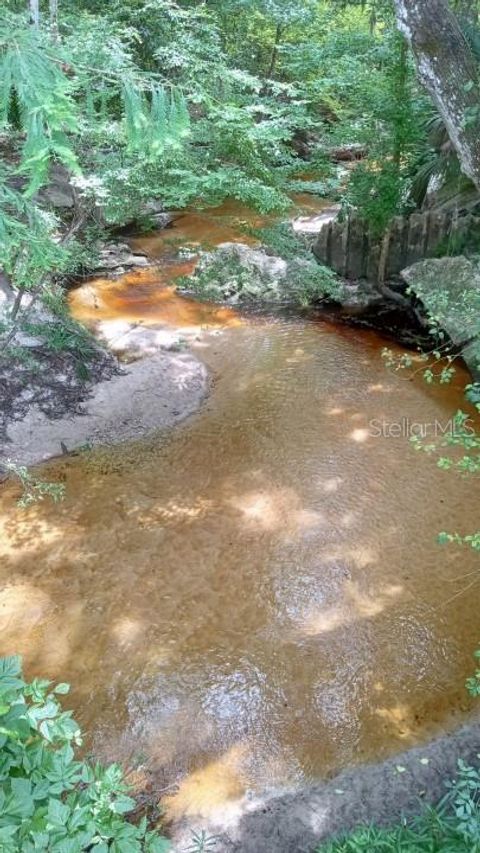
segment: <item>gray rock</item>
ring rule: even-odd
[[[342,287],[334,273],[318,264],[312,255],[300,251],[300,255],[287,260],[269,253],[262,248],[255,248],[239,243],[223,243],[213,252],[204,254],[194,272],[183,288],[184,291],[196,293],[202,298],[231,305],[252,303],[269,305],[278,304],[305,305],[317,303],[326,297],[330,298]]]
[[[447,333],[454,343],[463,347],[462,354],[474,378],[478,381],[480,374],[480,258],[459,256],[425,260],[419,262],[404,270],[402,276],[425,306],[430,314],[435,317],[439,324]]]
[[[142,205],[142,213],[149,215],[165,214],[163,203],[159,200],[153,199]],[[170,215],[169,213],[165,215]]]
[[[0,289],[0,320],[5,319],[7,314],[10,303],[6,295]]]
[[[43,339],[38,337],[19,330],[17,331],[13,340],[13,344],[17,346],[28,348],[38,348],[43,346],[45,342]]]
[[[151,355],[162,349],[166,350],[180,346],[181,338],[178,330],[152,326],[145,326],[121,320],[105,320],[98,325],[98,333],[108,346],[109,350],[117,354],[127,354],[131,359],[140,358],[146,355]]]
[[[462,356],[473,378],[474,382],[480,383],[480,338],[464,346],[462,350]]]
[[[295,233],[309,236],[313,239],[317,236],[324,226],[336,219],[341,209],[341,205],[332,205],[327,207],[318,214],[301,216],[294,219],[292,223],[292,228]]]
[[[14,297],[14,293],[7,277],[1,270],[0,272],[0,300],[5,300],[13,301]]]
[[[143,253],[137,252],[132,252],[129,246],[123,243],[107,243],[99,250],[99,259],[95,271],[113,271],[119,274],[123,273],[128,269],[140,267],[147,267],[151,265],[150,261]]]
[[[380,306],[385,300],[383,295],[376,289],[374,285],[366,281],[361,281],[357,283],[344,283],[340,292],[339,302],[345,311],[353,313],[362,313],[376,307]]]
[[[203,254],[191,279],[192,289],[210,299],[227,302],[233,304],[257,300],[272,302],[281,301],[284,297],[280,285],[286,279],[288,267],[286,261],[278,257],[267,255],[265,251],[237,243],[225,243],[219,245],[215,252]]]
[[[423,260],[402,271],[401,275],[424,304],[429,312],[436,317],[439,323],[447,332],[454,343],[461,345],[480,334],[480,259],[461,256]]]
[[[161,230],[168,227],[174,220],[174,217],[169,213],[161,212],[156,213],[148,214],[149,218],[156,227]]]
[[[141,215],[149,218],[154,223],[157,228],[162,229],[168,227],[174,220],[174,216],[164,210],[162,202],[153,200],[144,204],[141,209]]]
[[[70,181],[70,175],[67,169],[60,164],[54,163],[51,167],[49,176],[49,180],[45,187],[40,190],[37,195],[38,200],[42,203],[50,205],[56,208],[70,208],[74,206],[75,202],[75,193]]]
[[[262,249],[253,248],[244,244],[231,242],[220,244],[217,251],[216,256],[227,262],[230,260],[237,260],[242,267],[259,275],[266,280],[277,282],[285,277],[287,273],[287,264],[285,260],[276,256],[269,255]]]

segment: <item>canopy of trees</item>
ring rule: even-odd
[[[459,194],[468,183],[480,186],[477,73],[480,39],[477,4],[470,0],[435,0],[435,6],[407,0],[305,0],[301,5],[291,0],[89,0],[5,0],[0,21],[0,288],[11,304],[10,320],[15,318],[23,291],[41,292],[82,265],[99,230],[131,220],[147,199],[160,199],[167,208],[218,203],[231,196],[264,211],[287,209],[300,176],[312,175],[303,188],[329,196],[338,188],[328,152],[333,148],[356,142],[369,153],[343,192],[344,203],[359,208],[381,235],[393,215],[420,207],[433,180]],[[54,162],[68,169],[76,203],[70,218],[60,220],[42,193]]]

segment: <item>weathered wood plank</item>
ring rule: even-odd
[[[320,231],[313,246],[313,251],[318,260],[334,269],[338,274],[351,280],[363,278],[377,282],[379,274],[387,279],[398,274],[405,268],[422,259],[434,257],[440,249],[447,250],[449,243],[453,253],[461,252],[465,244],[477,241],[480,249],[480,218],[467,213],[462,216],[430,211],[423,213],[415,213],[408,217],[395,217],[391,222],[388,241],[379,239],[370,232],[364,220],[356,214],[352,214],[348,220],[342,222],[335,220],[326,224]]]

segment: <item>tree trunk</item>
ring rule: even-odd
[[[49,7],[50,23],[52,34],[53,39],[55,42],[58,38],[58,0],[49,0]]]
[[[437,106],[446,126],[451,141],[458,155],[462,169],[480,191],[480,149],[479,116],[480,94],[477,67],[472,53],[455,17],[444,0],[395,0],[398,27],[408,40],[415,56],[419,78],[429,92]]]
[[[39,25],[39,0],[29,0],[30,19],[32,24],[36,27],[40,26]]]
[[[0,293],[3,293],[6,298],[6,302],[12,302],[14,298],[15,294],[10,280],[8,276],[0,269]]]
[[[274,44],[272,50],[269,66],[266,76],[269,79],[273,77],[278,57],[278,49],[280,45],[282,38],[284,29],[280,23],[278,23],[276,29]]]

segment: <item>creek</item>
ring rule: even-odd
[[[66,500],[58,506],[44,502],[22,512],[15,507],[15,487],[0,490],[0,653],[22,652],[28,672],[72,683],[69,702],[87,735],[89,749],[102,758],[125,761],[139,787],[151,785],[172,820],[184,815],[206,815],[245,794],[325,777],[346,766],[380,758],[459,724],[470,712],[464,684],[478,639],[478,586],[470,587],[478,559],[471,550],[437,545],[436,534],[443,529],[467,533],[477,528],[478,485],[439,470],[427,454],[414,452],[407,436],[414,423],[443,425],[464,402],[462,389],[468,379],[461,367],[450,387],[426,386],[419,373],[411,381],[388,372],[380,357],[385,341],[376,334],[331,324],[315,314],[243,316],[229,309],[200,304],[176,295],[171,277],[181,271],[172,261],[168,241],[216,243],[239,238],[234,219],[247,216],[233,205],[216,213],[184,215],[170,230],[134,240],[159,259],[159,267],[109,282],[90,283],[72,293],[72,313],[90,323],[120,319],[190,330],[192,348],[206,364],[213,380],[210,394],[199,413],[168,434],[159,433],[147,441],[54,461],[45,467],[43,476],[65,480]]]

